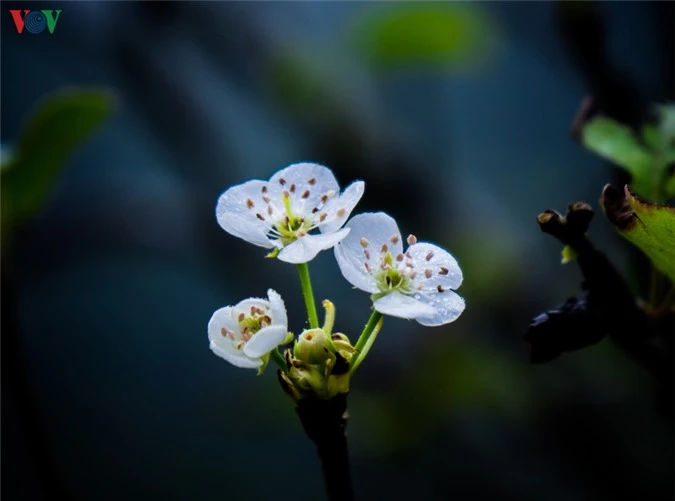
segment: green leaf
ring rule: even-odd
[[[653,163],[653,156],[635,137],[630,128],[612,119],[600,116],[590,121],[583,127],[582,136],[582,141],[585,147],[593,152],[627,170],[632,175],[632,184],[638,193],[647,196],[651,191],[653,178],[651,174]],[[649,142],[655,141],[654,130],[649,129],[645,131]]]
[[[569,245],[565,245],[562,250],[562,255],[561,264],[567,264],[572,261],[576,259],[577,255],[576,251],[573,250]]]
[[[626,186],[622,194],[608,185],[603,192],[601,203],[609,219],[621,235],[643,251],[650,259],[655,267],[675,282],[675,208],[653,203],[638,197]]]
[[[453,65],[459,63],[472,62],[478,56],[483,55],[486,44],[490,42],[495,31],[485,11],[478,6],[464,3],[407,4],[397,4],[393,3],[376,9],[360,19],[355,32],[356,48],[364,58],[377,69],[389,69],[393,67],[406,67],[412,64]]]
[[[2,183],[2,221],[3,231],[20,224],[37,211],[46,201],[61,172],[74,152],[94,131],[111,112],[113,105],[113,97],[108,93],[100,90],[84,89],[73,89],[52,94],[42,101],[28,117],[12,150],[12,155],[6,165],[3,154]]]

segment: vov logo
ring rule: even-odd
[[[18,33],[21,34],[25,28],[29,32],[33,34],[38,34],[43,32],[47,28],[50,34],[53,34],[62,10],[40,10],[32,11],[28,9],[9,9],[11,15]]]

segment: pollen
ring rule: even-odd
[[[417,241],[417,239],[415,235],[411,234],[407,237],[407,243],[410,245],[412,245],[416,243]]]
[[[365,248],[369,245],[369,241],[365,238],[361,238],[360,241],[360,245]]]
[[[368,262],[365,262],[364,264],[365,268],[369,274],[371,272],[370,267]]]
[[[270,205],[268,205],[267,211],[270,216],[273,214],[273,207]]]
[[[249,209],[253,208],[255,204],[254,203],[252,199],[247,199],[246,201],[246,205],[248,209]]]
[[[439,271],[439,274],[442,275],[448,275],[449,271],[448,268],[444,267],[441,267]]]

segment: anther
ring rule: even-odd
[[[396,244],[398,243],[400,239],[398,235],[393,235],[390,239],[390,240],[392,244]]]
[[[344,208],[340,208],[337,212],[337,216],[340,217],[344,217],[346,210]]]
[[[368,249],[364,249],[364,254],[366,258],[366,259],[370,260],[370,251],[369,253]]]
[[[388,246],[386,244],[382,244],[381,248],[381,252],[384,253],[386,253],[388,250]]]
[[[367,247],[369,243],[367,239],[365,238],[361,238],[360,241],[360,245],[365,248]]]
[[[291,193],[295,193],[296,189],[296,185],[295,184],[291,184],[290,187],[290,191]]]
[[[328,200],[328,195],[325,194],[320,197],[321,202],[325,204]]]
[[[307,181],[309,185],[314,185],[316,183],[316,179],[312,177],[313,178],[311,178]]]
[[[242,311],[242,313],[240,313],[238,317],[238,321],[241,322],[245,319],[245,315]]]
[[[316,214],[320,209],[318,207],[314,207],[311,212],[312,214]]]
[[[327,217],[327,213],[324,212],[323,214],[322,212],[319,218],[320,222],[324,222]]]
[[[407,243],[410,245],[412,245],[416,243],[417,241],[417,239],[415,235],[411,234],[407,237]]]
[[[258,311],[258,308],[254,306],[251,306],[250,310],[250,314],[251,316],[255,316]]]
[[[424,270],[424,273],[426,278],[431,278],[432,274],[432,270],[428,268]]]
[[[286,180],[284,178],[280,178],[279,181],[279,182],[283,187],[286,184]]]
[[[405,254],[405,258],[406,257],[410,259],[412,259],[412,255],[408,250]]]
[[[270,205],[268,205],[267,211],[270,216],[273,214],[273,207]]]
[[[438,285],[437,288],[438,292],[441,293],[445,291],[445,289],[440,285]]]
[[[311,191],[307,190],[302,194],[302,199],[306,199],[309,198],[310,194],[310,192]]]
[[[444,267],[441,267],[439,271],[439,274],[442,275],[447,275],[449,272],[448,268]]]
[[[399,253],[396,257],[396,261],[400,262],[403,261],[404,257],[405,256],[401,253]]]
[[[246,205],[248,209],[250,209],[254,207],[254,203],[252,199],[247,199],[246,201]]]
[[[370,267],[368,262],[365,262],[364,265],[368,273],[370,273]]]
[[[425,259],[428,261],[430,261],[434,255],[433,251],[429,251],[426,256]]]
[[[265,217],[262,214],[258,213],[257,212],[256,216],[259,220],[264,221],[265,221]]]
[[[263,185],[261,189],[262,194],[267,193],[268,189],[266,185]]]

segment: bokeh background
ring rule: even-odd
[[[12,145],[26,114],[49,92],[72,86],[104,87],[117,95],[117,111],[72,158],[42,211],[18,233],[2,264],[13,275],[13,310],[21,355],[16,364],[26,377],[3,371],[2,430],[2,487],[7,499],[140,500],[323,499],[319,462],[272,370],[259,377],[229,365],[209,351],[205,327],[213,310],[274,288],[286,298],[292,327],[297,333],[306,319],[294,267],[262,258],[265,253],[221,231],[213,216],[217,196],[229,186],[251,178],[265,178],[289,163],[304,160],[330,165],[343,186],[358,178],[366,181],[366,194],[354,213],[382,209],[398,219],[402,231],[450,248],[464,269],[467,310],[454,324],[430,330],[404,320],[390,319],[351,386],[349,436],[357,499],[551,500],[673,499],[673,431],[668,419],[658,412],[650,378],[608,341],[542,365],[530,365],[522,335],[532,316],[578,293],[580,276],[574,265],[560,266],[560,245],[539,231],[534,217],[546,207],[560,210],[578,198],[596,204],[602,186],[616,174],[572,139],[570,125],[585,95],[595,94],[601,111],[629,122],[642,119],[652,103],[673,100],[673,4],[668,2],[567,3],[209,2],[2,2],[2,143]],[[355,338],[369,315],[369,298],[343,280],[330,251],[310,263],[318,298],[331,297],[338,309],[337,328]],[[638,292],[644,290],[639,259],[598,214],[591,228],[592,239],[605,250]],[[9,8],[62,8],[55,34],[16,34]]]

